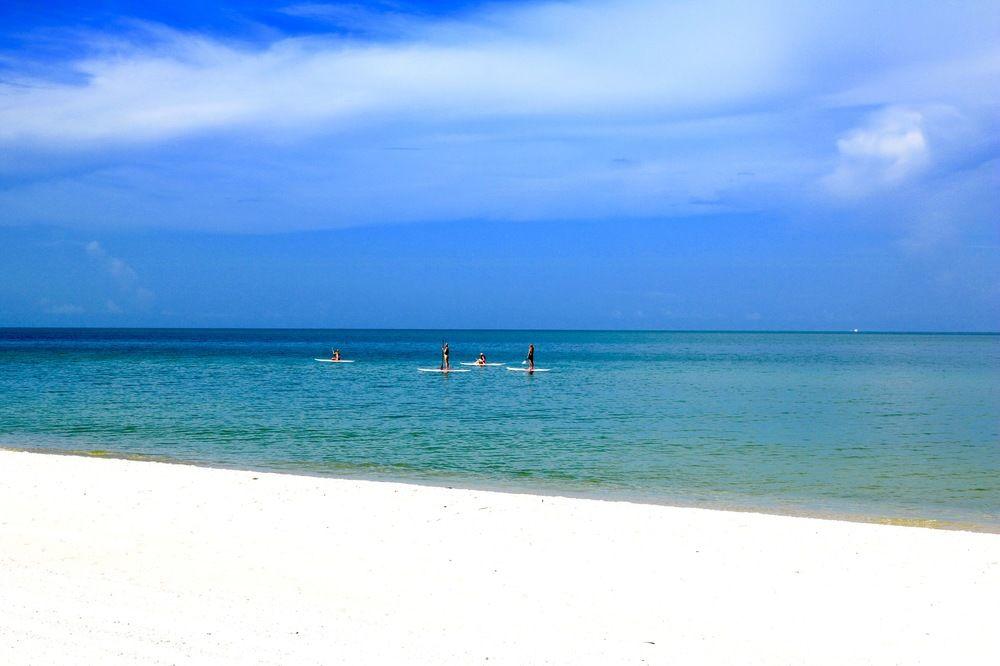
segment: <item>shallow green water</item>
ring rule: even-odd
[[[130,330],[0,329],[0,447],[145,455],[206,464],[332,475],[589,495],[701,505],[828,514],[965,521],[1000,526],[1000,336],[639,332]],[[492,359],[519,364],[530,341],[536,344],[538,365],[554,370],[533,377],[493,367],[453,376],[418,373],[417,366],[436,366],[441,339],[451,342],[454,362],[471,359],[482,350]],[[354,364],[332,365],[312,361],[339,345]]]

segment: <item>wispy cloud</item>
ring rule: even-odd
[[[433,120],[551,115],[633,117],[637,114],[702,114],[753,108],[797,96],[834,93],[866,85],[866,77],[838,71],[840,29],[848,29],[852,15],[782,2],[748,4],[732,2],[673,3],[634,0],[623,2],[550,3],[478,12],[462,20],[407,19],[401,38],[390,41],[348,39],[337,35],[279,39],[262,48],[149,25],[128,41],[118,38],[87,59],[67,64],[86,81],[81,85],[23,80],[1,85],[0,141],[108,142],[148,141],[223,127],[308,128],[313,131],[378,120],[390,123],[400,115]],[[922,6],[907,10],[915,34],[906,38],[906,56],[949,58],[956,47],[938,35],[930,46],[918,46],[929,10]],[[377,23],[369,11],[354,6],[308,4],[289,7],[286,11],[330,16],[342,22]],[[890,56],[873,75],[884,76],[897,65]],[[976,55],[989,44],[972,42],[965,47]],[[885,24],[878,11],[867,18]],[[978,76],[996,75],[995,66]],[[834,89],[814,89],[818,82]]]
[[[69,303],[54,302],[48,299],[41,299],[38,303],[39,308],[44,314],[53,315],[74,315],[83,314],[86,310],[81,306],[75,304]]]
[[[110,254],[104,249],[98,241],[94,240],[89,242],[85,246],[85,250],[88,256],[96,260],[122,287],[131,287],[137,282],[137,274],[125,261]]]
[[[308,2],[292,4],[282,8],[280,12],[289,16],[308,19],[326,24],[350,34],[383,37],[400,37],[419,29],[421,21],[427,19],[411,11],[407,11],[397,3],[376,1],[367,4],[353,3],[320,3]]]
[[[154,298],[153,292],[140,285],[138,275],[134,269],[123,260],[109,253],[96,239],[87,243],[84,247],[86,254],[101,267],[104,272],[112,278],[121,293],[138,305],[147,306]],[[108,313],[118,313],[122,311],[122,307],[112,299],[107,299],[105,305]]]

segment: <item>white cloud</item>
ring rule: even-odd
[[[633,0],[623,2],[550,3],[481,13],[460,21],[416,21],[404,37],[384,43],[331,36],[280,39],[261,49],[151,26],[134,43],[115,42],[112,48],[70,65],[86,81],[79,85],[32,80],[0,85],[0,141],[72,143],[150,141],[221,127],[336,129],[357,122],[391,121],[402,115],[427,121],[560,114],[583,116],[598,114],[674,113],[750,102],[769,95],[783,94],[794,77],[796,41],[782,35],[790,18],[780,2],[749,8],[733,2],[674,3]]]
[[[880,104],[925,103],[943,90],[973,100],[996,101],[995,77],[1000,70],[996,31],[983,26],[982,13],[990,4],[973,0],[940,10],[930,4],[911,6],[903,17],[864,1],[841,7],[784,2],[592,0],[578,3],[549,2],[488,8],[456,20],[376,12],[358,5],[308,3],[286,7],[284,12],[350,26],[360,23],[365,39],[334,34],[279,39],[261,48],[149,24],[116,37],[98,36],[79,48],[90,56],[64,64],[58,76],[48,81],[27,75],[0,82],[0,143],[88,147],[94,144],[147,142],[223,128],[243,128],[271,132],[341,130],[363,124],[407,121],[452,123],[456,120],[554,116],[617,118],[707,116],[759,109],[764,102],[794,106],[814,97],[821,104],[875,103]],[[391,40],[376,31],[392,25]],[[885,44],[888,29],[897,37]],[[879,57],[858,59],[874,50]]]
[[[85,244],[84,248],[87,255],[101,266],[104,271],[115,281],[120,292],[140,306],[148,306],[154,297],[153,292],[139,285],[139,277],[135,270],[123,260],[110,254],[96,239]],[[117,313],[122,311],[122,307],[112,299],[106,299],[106,310],[111,313]]]
[[[502,4],[453,19],[378,14],[355,6],[307,4],[286,9],[333,33],[252,45],[153,25],[79,46],[88,57],[60,65],[59,76],[0,83],[0,178],[12,174],[11,186],[0,190],[0,224],[44,223],[89,228],[153,227],[249,231],[318,228],[447,219],[567,219],[675,216],[711,212],[808,207],[817,181],[843,196],[896,188],[946,164],[961,169],[996,150],[996,109],[1000,107],[996,28],[981,20],[989,2],[914,3],[904,12],[887,12],[882,2],[833,3],[623,0]],[[886,110],[859,124],[858,117],[874,108]]]
[[[839,163],[835,171],[823,180],[832,192],[845,195],[860,195],[883,187],[896,185],[926,168],[930,162],[930,151],[924,128],[924,115],[918,110],[902,108],[889,108],[873,116],[865,126],[849,132],[837,141]]]

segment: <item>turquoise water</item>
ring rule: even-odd
[[[787,512],[969,522],[1000,527],[1000,335],[959,335],[633,332],[0,329],[0,446],[61,451],[98,451],[235,467]],[[416,372],[418,366],[436,366],[441,339],[449,339],[456,364],[484,351],[491,359],[519,364],[530,341],[537,346],[537,365],[554,369],[532,377],[492,367],[450,377]],[[334,345],[357,363],[337,365],[313,362]]]

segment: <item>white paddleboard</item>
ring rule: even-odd
[[[342,360],[337,360],[325,358],[317,358],[313,360],[320,362],[335,363],[353,363],[355,360],[348,360],[340,359]]]
[[[453,368],[449,369],[431,368],[418,368],[419,371],[424,372],[430,372],[447,374],[452,373],[459,373],[470,372],[470,370],[464,369],[459,369]]]
[[[526,367],[508,367],[506,368],[510,371],[523,372],[546,372],[552,370],[548,368],[537,368],[537,367],[532,370]]]
[[[496,363],[490,362],[483,364],[478,363],[474,362],[462,362],[461,365],[466,366],[490,367],[499,366],[503,366],[503,363]]]

